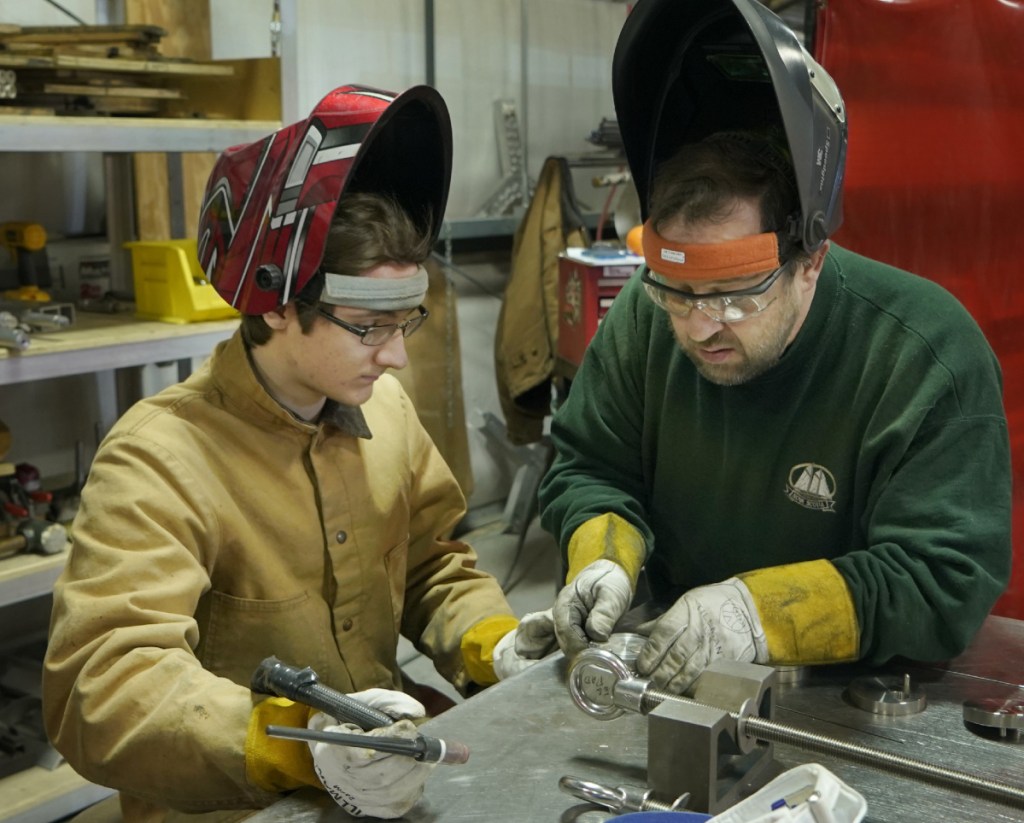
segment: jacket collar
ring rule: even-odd
[[[296,428],[309,432],[328,426],[338,429],[342,434],[371,440],[372,436],[361,407],[342,404],[328,398],[317,423],[310,423],[298,419],[271,396],[258,377],[239,330],[232,337],[218,345],[210,362],[211,375],[214,385],[223,393],[225,403],[236,407],[245,414],[261,420],[267,425]]]

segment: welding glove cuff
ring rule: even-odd
[[[739,575],[750,594],[765,633],[768,652],[767,662],[774,665],[807,665],[857,660],[860,650],[861,635],[857,611],[849,584],[835,565],[828,560],[820,559],[753,570]]]
[[[557,646],[551,608],[546,611],[531,613],[524,616],[516,629],[508,633],[498,641],[493,650],[493,658],[494,672],[499,680],[503,680],[528,668],[553,651]]]
[[[354,817],[399,818],[411,809],[422,795],[424,784],[435,764],[421,762],[409,756],[379,752],[372,749],[339,745],[323,742],[309,742],[309,747],[313,760],[314,771],[325,789],[339,806]],[[391,725],[364,732],[357,726],[349,723],[339,724],[326,714],[318,712],[311,717],[308,725],[309,729],[375,736],[400,737],[414,741],[418,733],[411,720],[401,719]],[[378,701],[374,707],[386,712],[392,701]],[[349,696],[359,699],[367,693],[363,692]]]
[[[483,619],[466,631],[461,639],[460,648],[465,671],[471,681],[482,686],[492,685],[501,679],[496,670],[496,652],[498,644],[510,634],[514,635],[519,622],[515,617],[509,614],[498,614]]]
[[[684,693],[697,677],[714,660],[725,659],[743,662],[765,662],[768,658],[767,644],[756,606],[746,585],[736,577],[720,583],[699,587],[686,593],[660,617],[640,627],[640,632],[650,635],[637,660],[637,672],[651,679],[657,687],[676,693]]]
[[[265,732],[267,725],[305,727],[313,711],[310,707],[283,697],[274,696],[261,699],[254,705],[250,714],[245,745],[245,768],[248,781],[264,791],[275,793],[296,789],[305,786],[318,786],[319,782],[314,772],[312,762],[306,747],[301,742],[268,736]]]
[[[640,531],[625,519],[614,513],[606,513],[586,520],[574,530],[567,547],[568,570],[567,584],[558,594],[552,611],[558,643],[568,656],[587,648],[591,640],[604,641],[611,635],[617,622],[630,607],[636,588],[636,583],[646,555],[646,543]]]

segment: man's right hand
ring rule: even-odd
[[[319,742],[309,744],[317,777],[334,800],[352,816],[391,819],[401,817],[419,800],[426,780],[435,764],[420,762],[410,757],[367,749]],[[419,734],[409,718],[425,716],[423,705],[404,693],[381,689],[369,689],[349,696],[399,719],[392,725],[364,732],[369,736],[401,737],[412,740]],[[315,713],[307,723],[310,729],[360,734],[365,733],[354,724],[338,724],[324,713]]]
[[[634,594],[633,583],[628,573],[618,564],[611,560],[601,559],[588,565],[560,591],[552,608],[556,635],[560,646],[566,655],[573,655],[588,647],[590,641],[604,642],[609,638],[617,622],[628,609]]]

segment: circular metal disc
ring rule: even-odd
[[[857,678],[849,685],[848,693],[853,704],[866,711],[886,716],[905,716],[923,711],[927,704],[927,699],[923,690],[915,683],[910,682],[909,676],[889,675],[874,675]]]
[[[809,669],[807,666],[775,666],[776,677],[775,678],[775,684],[779,686],[789,686],[801,684],[808,679]]]
[[[994,698],[984,698],[965,701],[963,705],[963,718],[965,722],[977,725],[985,728],[999,730],[1005,737],[1008,732],[1017,737],[1024,728],[1024,698],[1015,697],[1006,699]]]

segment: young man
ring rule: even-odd
[[[526,666],[513,650],[517,624],[496,580],[476,569],[473,549],[447,537],[464,513],[464,497],[390,370],[407,366],[404,339],[426,321],[427,259],[443,214],[450,171],[450,128],[442,99],[431,88],[417,87],[399,97],[360,87],[341,87],[323,99],[307,120],[221,156],[210,180],[200,226],[200,257],[216,289],[244,314],[240,328],[190,379],[132,407],[102,443],[83,494],[67,569],[58,582],[44,676],[45,716],[50,737],[75,769],[94,782],[117,788],[125,820],[166,820],[190,813],[261,807],[300,785],[322,786],[352,814],[397,818],[417,801],[430,768],[410,758],[267,737],[267,724],[333,728],[335,721],[292,701],[250,692],[252,673],[268,655],[316,671],[322,682],[397,717],[421,717],[425,708],[406,694],[395,654],[400,633],[408,637],[463,694]],[[416,734],[408,719],[387,728],[387,735]]]
[[[551,425],[557,456],[541,488],[542,521],[566,552],[569,577],[554,606],[556,633],[569,654],[606,637],[631,604],[642,567],[661,616],[644,628],[650,635],[636,667],[658,685],[681,693],[716,658],[790,665],[856,660],[878,664],[896,655],[938,661],[964,650],[1009,579],[1011,471],[998,363],[974,321],[950,294],[928,281],[841,249],[826,239],[839,223],[846,129],[842,100],[830,79],[775,16],[753,0],[720,0],[696,4],[642,0],[626,22],[616,55],[616,106],[633,177],[649,210],[642,241],[646,265],[618,297],[591,344],[568,398]]]

